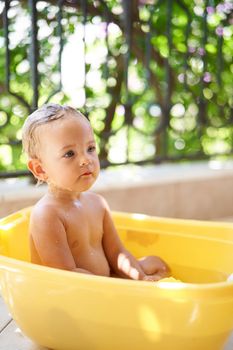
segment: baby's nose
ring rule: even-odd
[[[90,159],[86,156],[83,156],[80,160],[80,165],[81,167],[86,166],[90,163]]]

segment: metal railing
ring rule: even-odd
[[[173,160],[209,158],[217,154],[231,155],[233,150],[232,75],[231,65],[232,53],[232,3],[228,1],[203,0],[203,1],[162,0],[77,1],[73,0],[43,1],[36,0],[22,1],[5,0],[0,2],[0,177],[7,177],[27,175],[26,165],[21,153],[21,141],[20,132],[25,117],[39,106],[50,101],[70,104],[82,110],[92,122],[99,147],[99,154],[102,167],[111,165],[131,163],[142,164]],[[71,60],[72,56],[77,57],[77,63]],[[65,76],[69,69],[69,79]],[[68,87],[73,84],[73,90]]]

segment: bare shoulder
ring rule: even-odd
[[[43,197],[42,199],[37,202],[33,208],[31,213],[30,224],[31,229],[36,227],[38,231],[39,226],[41,228],[45,228],[45,226],[47,226],[51,225],[57,221],[61,221],[61,216],[60,212],[59,207],[49,201],[48,201]]]
[[[96,193],[89,191],[91,192],[85,192],[85,194],[84,194],[87,200],[92,202],[94,204],[98,206],[103,208],[104,209],[108,208],[108,205],[106,201],[103,196],[100,195]]]
[[[49,214],[50,215],[56,214],[58,211],[58,210],[55,204],[50,201],[47,201],[45,197],[42,197],[34,206],[32,209],[32,214],[31,212],[32,217],[37,216],[39,217],[42,216]]]

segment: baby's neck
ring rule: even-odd
[[[58,200],[66,201],[70,201],[71,202],[76,201],[80,199],[81,193],[72,191],[68,189],[66,189],[60,188],[52,184],[49,184],[48,187],[48,194],[54,198]]]

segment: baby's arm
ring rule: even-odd
[[[68,244],[67,239],[65,228],[62,221],[57,212],[53,207],[46,206],[45,208],[34,208],[31,216],[30,225],[30,233],[37,252],[40,258],[43,265],[56,268],[83,273],[92,274],[92,273],[84,269],[77,268],[75,262]]]
[[[151,257],[157,260],[158,273],[148,275],[144,272],[147,270],[149,271],[145,263],[140,264],[140,263],[130,252],[126,250],[121,242],[114,225],[108,205],[104,200],[105,209],[104,224],[104,228],[103,245],[106,256],[111,267],[118,276],[122,277],[126,277],[130,278],[134,280],[138,280],[155,281],[162,277],[163,274],[166,275],[167,265],[158,257]],[[161,277],[160,276],[159,270],[161,270]],[[143,269],[144,265],[145,265],[146,269]]]
[[[134,280],[143,280],[145,274],[137,260],[126,250],[120,240],[108,209],[106,209],[104,220],[104,227],[103,246],[107,259],[112,269],[118,276],[123,277],[127,277]]]

